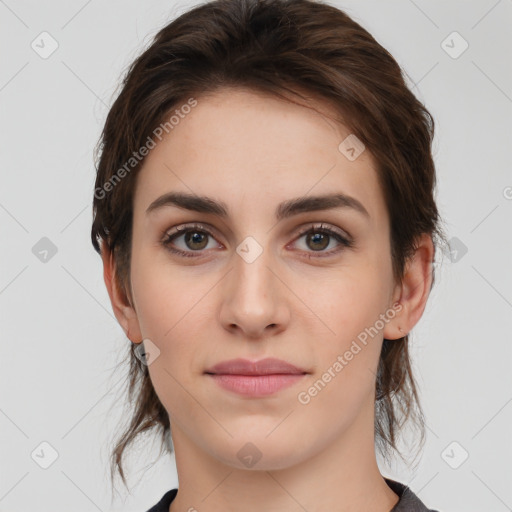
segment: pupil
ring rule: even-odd
[[[325,248],[328,244],[325,243],[327,239],[327,237],[325,234],[321,233],[314,233],[313,235],[312,233],[310,240],[313,239],[313,242],[316,243],[320,241],[320,242],[322,241],[317,238],[319,237],[323,237],[324,244],[321,244],[320,250],[321,249]]]
[[[195,243],[201,244],[201,238],[203,238],[203,246],[205,238],[204,234],[196,232],[189,232],[187,235],[187,245],[190,240],[193,244],[197,244]],[[199,249],[203,248],[202,246],[200,247],[195,247],[196,249],[200,248]]]

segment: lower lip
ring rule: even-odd
[[[306,374],[277,374],[252,376],[246,375],[220,374],[208,374],[217,384],[223,388],[241,395],[256,397],[270,395],[278,391],[291,386],[301,380]]]

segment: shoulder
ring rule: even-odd
[[[436,510],[427,508],[424,504],[408,486],[399,482],[386,478],[385,480],[389,487],[399,496],[399,500],[390,512],[440,512]]]
[[[170,504],[174,499],[177,493],[178,489],[171,489],[164,494],[160,501],[148,510],[147,512],[168,512]]]

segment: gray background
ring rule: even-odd
[[[0,428],[1,436],[0,511],[144,511],[177,483],[173,458],[162,457],[155,463],[158,445],[150,440],[132,453],[131,496],[121,492],[111,506],[107,464],[110,443],[122,414],[124,368],[114,371],[130,344],[113,316],[103,281],[100,257],[93,251],[89,236],[94,177],[92,152],[123,71],[162,26],[196,2],[147,1],[30,1],[0,0],[0,90],[1,124],[0,253],[1,369]],[[366,27],[406,70],[412,88],[433,114],[438,127],[434,149],[439,181],[437,198],[454,252],[438,267],[436,283],[423,317],[413,332],[413,353],[427,419],[428,441],[416,472],[397,463],[392,469],[381,466],[384,474],[408,483],[426,504],[443,512],[512,511],[512,444],[510,440],[512,413],[511,359],[512,297],[512,247],[510,226],[512,218],[512,176],[510,162],[512,97],[511,42],[512,1],[353,1],[333,2]],[[44,60],[33,48],[45,30],[59,43],[56,51]],[[40,443],[47,442],[59,455],[46,470],[39,465],[51,462],[52,449]],[[58,252],[44,252],[49,238]]]

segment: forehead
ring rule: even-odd
[[[155,198],[169,191],[178,191],[218,198],[236,209],[249,207],[254,211],[271,204],[275,204],[292,197],[340,192],[356,197],[367,208],[371,219],[377,221],[386,217],[385,206],[377,178],[374,159],[367,149],[351,162],[338,146],[351,134],[347,128],[330,117],[334,114],[327,104],[316,102],[300,105],[276,97],[242,89],[223,89],[211,95],[196,98],[197,105],[181,116],[173,127],[147,156],[137,179],[135,209],[146,209]]]

